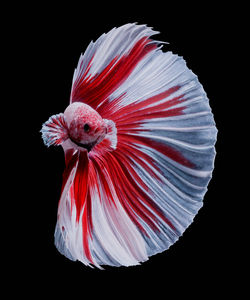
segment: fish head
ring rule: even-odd
[[[81,102],[74,102],[67,107],[64,113],[64,118],[67,125],[69,139],[76,145],[80,147],[85,148],[89,151],[93,146],[102,141],[105,137],[107,133],[107,125],[104,119],[100,116],[98,112],[88,105]]]

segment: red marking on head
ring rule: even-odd
[[[74,103],[68,106],[64,112],[64,116],[67,123],[69,135],[70,138],[79,143],[86,144],[92,143],[98,140],[99,142],[103,139],[106,134],[106,124],[100,115],[93,109],[89,105],[82,103],[78,102],[74,102]]]

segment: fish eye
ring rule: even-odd
[[[86,123],[83,128],[85,132],[89,132],[90,131],[90,127],[89,124]]]

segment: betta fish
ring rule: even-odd
[[[166,250],[175,243],[192,221],[203,204],[203,199],[214,168],[215,150],[217,131],[207,96],[197,77],[187,66],[183,58],[169,51],[165,53],[162,49],[163,42],[153,40],[152,36],[159,33],[150,27],[133,23],[116,28],[100,36],[95,42],[91,41],[84,54],[81,54],[77,67],[74,72],[69,105],[64,112],[51,116],[43,125],[41,131],[45,146],[61,145],[65,155],[65,163],[54,238],[56,247],[61,254],[74,261],[78,260],[88,266],[102,269],[104,265],[117,266],[126,266],[139,265],[151,256]]]

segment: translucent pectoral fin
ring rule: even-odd
[[[45,145],[49,147],[49,146],[54,145],[60,145],[68,138],[67,127],[67,126],[64,119],[64,115],[65,114],[61,113],[52,116],[44,123],[40,132],[42,133],[42,137]]]
[[[110,147],[114,149],[116,149],[117,143],[117,130],[114,122],[111,120],[104,119],[105,122],[107,126],[107,134],[105,138],[109,140],[110,142]]]

